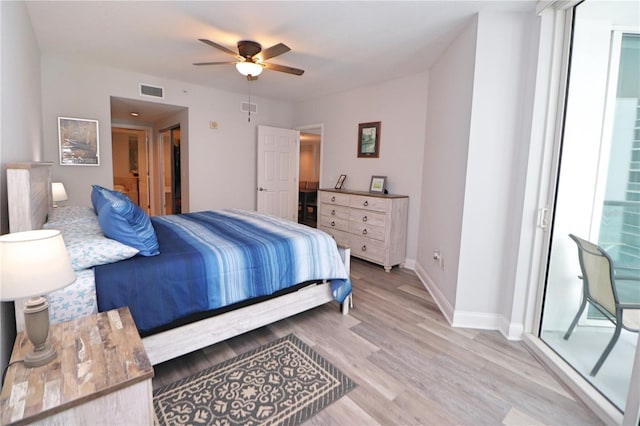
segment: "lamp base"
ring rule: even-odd
[[[27,336],[34,347],[25,357],[24,363],[27,368],[33,368],[45,365],[56,358],[56,353],[55,348],[46,342],[49,330],[49,305],[46,297],[34,297],[26,301],[24,309],[25,329]]]
[[[28,353],[25,357],[24,362],[25,367],[30,368],[34,368],[42,366],[47,364],[56,358],[56,351],[54,347],[47,344],[42,350],[36,350],[34,349]]]

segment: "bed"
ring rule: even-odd
[[[268,295],[244,290],[234,297],[224,296],[225,301],[216,305],[220,297],[200,293],[186,294],[186,298],[200,301],[207,300],[205,304],[190,311],[187,303],[175,302],[180,295],[173,294],[168,300],[174,304],[167,309],[168,315],[159,323],[145,323],[142,327],[143,342],[152,364],[157,364],[304,311],[337,300],[336,294],[341,294],[342,313],[347,315],[351,300],[349,273],[349,249],[337,249],[333,242],[333,248],[321,258],[338,256],[338,266],[331,261],[332,272],[316,271],[308,275],[297,273],[289,274],[297,280],[292,287],[279,285],[269,289]],[[119,275],[118,269],[127,267],[133,273],[143,270],[133,262],[156,263],[155,269],[164,250],[168,255],[170,246],[181,247],[179,242],[166,243],[166,233],[176,233],[166,222],[196,222],[196,229],[205,222],[215,222],[221,217],[239,220],[232,225],[218,226],[209,238],[200,232],[187,229],[186,233],[196,233],[199,238],[198,246],[205,240],[212,240],[216,248],[221,244],[218,240],[221,230],[238,226],[240,233],[230,238],[237,239],[252,232],[262,237],[266,226],[285,228],[275,233],[298,234],[308,228],[289,222],[278,224],[280,219],[238,210],[226,210],[153,218],[161,248],[161,255],[142,258],[138,255],[113,263],[107,263],[98,267],[78,270],[77,276],[83,280],[90,274],[95,282],[95,293],[99,295],[106,286],[100,281],[105,274]],[[47,222],[47,218],[55,217],[50,194],[51,163],[13,163],[7,165],[7,189],[11,232],[61,226],[54,222]],[[163,300],[159,286],[139,284],[138,299],[153,299],[156,303]],[[149,310],[145,305],[136,306],[135,296],[128,295],[132,315]],[[18,330],[23,329],[22,301],[16,301],[16,321]],[[290,268],[275,269],[271,275],[278,277],[286,275]],[[279,245],[276,255],[284,259],[289,249]],[[211,264],[210,255],[206,254],[199,262]],[[116,295],[129,291],[126,286],[115,292]],[[50,303],[55,311],[56,298],[52,297]],[[294,263],[301,263],[300,256],[296,253]],[[235,287],[230,286],[225,293],[233,293]],[[239,263],[236,258],[222,263]],[[156,291],[153,297],[147,297],[149,291]],[[217,272],[234,277],[235,273]],[[244,253],[247,248],[233,249]],[[259,271],[257,276],[269,275]],[[328,276],[320,277],[316,273],[323,273]],[[99,300],[104,303],[105,298],[100,295]],[[187,308],[187,312],[180,312],[181,308]],[[207,274],[203,271],[193,275]],[[192,266],[185,266],[190,272]],[[81,308],[78,315],[84,315]],[[312,261],[314,256],[307,255]]]

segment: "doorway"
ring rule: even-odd
[[[160,136],[162,143],[162,157],[161,162],[163,165],[163,183],[164,189],[163,194],[163,210],[165,214],[178,214],[182,213],[181,180],[181,135],[180,126],[171,127],[160,131]]]
[[[143,129],[130,129],[118,127],[112,127],[112,151],[113,189],[124,194],[148,214],[150,214],[148,143],[148,136],[149,130]]]
[[[631,373],[638,342],[637,328],[617,330],[616,324],[628,324],[626,314],[622,322],[616,313],[616,304],[640,305],[640,152],[640,85],[637,77],[640,73],[640,27],[638,21],[631,23],[626,19],[639,16],[637,3],[626,3],[627,11],[595,1],[586,0],[574,7],[568,87],[564,109],[564,124],[553,212],[553,222],[539,337],[557,354],[621,412],[625,412],[629,390],[633,388]]]
[[[111,128],[125,136],[119,136],[112,131],[113,149],[123,152],[116,158],[115,150],[113,167],[114,186],[121,185],[124,189],[135,188],[135,182],[124,184],[120,178],[117,183],[115,177],[135,177],[131,170],[135,170],[134,157],[136,148],[133,143],[129,146],[128,141],[129,136],[136,135],[140,138],[146,132],[145,149],[140,139],[137,147],[138,165],[138,198],[142,208],[151,216],[175,213],[189,212],[188,192],[189,188],[188,163],[188,109],[180,106],[123,98],[111,97]],[[123,142],[116,142],[117,138],[123,138]],[[168,142],[164,143],[164,131]],[[135,198],[134,189],[130,195]],[[146,157],[146,161],[142,160],[143,153]],[[142,169],[141,164],[145,165],[147,169]]]
[[[322,128],[321,124],[314,126],[306,126],[300,129],[299,181],[298,222],[314,228],[317,227],[318,211],[317,192],[320,186],[321,156]]]

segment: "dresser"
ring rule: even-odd
[[[318,191],[319,213],[318,228],[332,235],[338,244],[351,249],[351,255],[383,266],[388,273],[394,265],[399,265],[405,261],[407,228],[408,204],[409,200],[408,196],[389,194],[373,194],[368,192],[322,189]]]

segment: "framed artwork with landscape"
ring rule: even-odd
[[[62,117],[58,117],[59,144],[60,160],[60,165],[82,165],[99,166],[99,142],[98,121],[96,120]]]
[[[378,193],[383,194],[385,190],[386,176],[372,176],[371,179],[370,185],[369,192],[374,193]]]
[[[358,133],[358,158],[379,158],[381,121],[376,122],[360,123]]]

